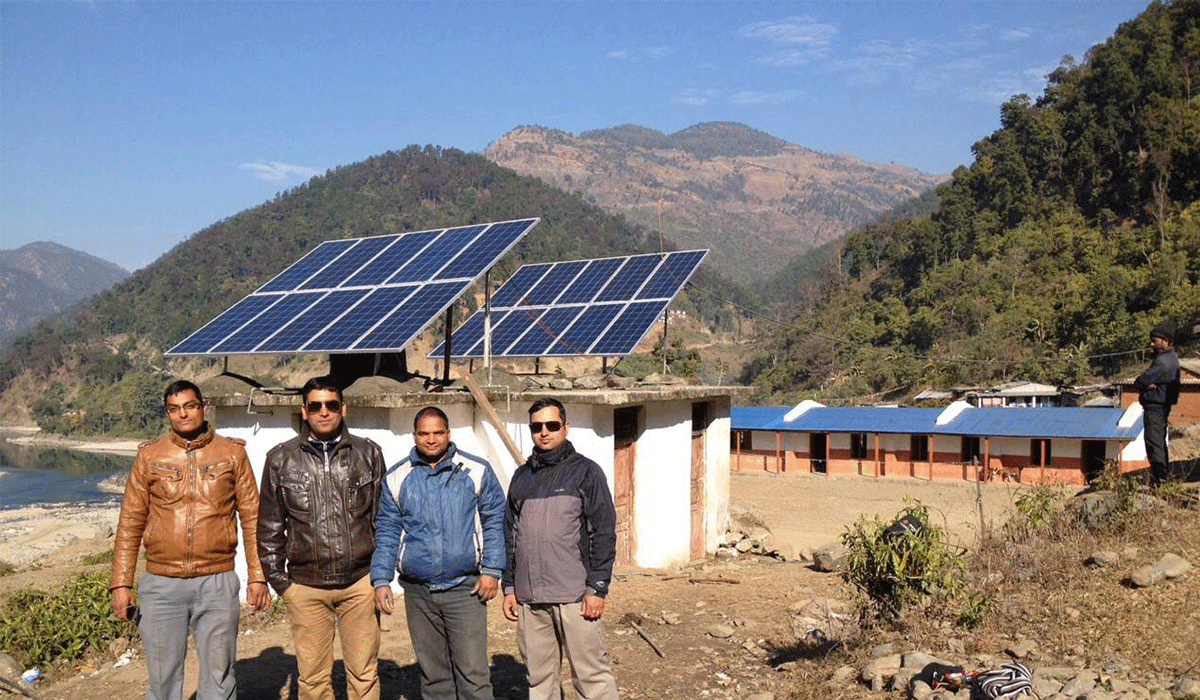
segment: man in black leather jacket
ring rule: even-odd
[[[373,441],[350,434],[345,425],[346,408],[339,385],[330,377],[316,377],[304,384],[301,412],[305,422],[300,435],[273,448],[267,456],[262,476],[257,530],[259,555],[267,580],[285,602],[295,641],[300,700],[334,700],[331,678],[334,631],[339,631],[350,699],[377,700],[380,695],[377,671],[379,626],[369,574],[374,547],[374,527],[385,464],[380,448]]]

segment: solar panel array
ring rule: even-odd
[[[491,352],[493,357],[610,356],[630,354],[707,253],[707,249],[522,266],[492,297]],[[451,356],[457,358],[483,357],[484,311],[480,309],[451,335]],[[428,356],[432,358],[444,355],[444,342]]]
[[[540,220],[525,219],[453,228],[325,242],[169,350],[166,355],[210,355],[325,352],[336,353],[400,351]]]

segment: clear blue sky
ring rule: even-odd
[[[970,145],[998,127],[998,105],[1014,93],[1040,94],[1045,76],[1068,53],[1078,58],[1147,5],[1128,1],[780,2],[476,2],[402,3],[0,2],[0,249],[38,240],[58,241],[132,269],[143,266],[198,230],[331,168],[416,142],[478,151],[517,125],[534,124],[575,132],[629,123],[672,132],[703,121],[738,121],[809,148],[944,173],[970,161]]]

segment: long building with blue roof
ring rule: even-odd
[[[808,400],[795,406],[733,406],[731,413],[731,461],[736,470],[761,470],[784,473],[811,472],[928,478],[985,479],[1005,478],[1027,483],[1083,484],[1103,469],[1107,461],[1116,460],[1124,472],[1146,467],[1140,405],[1126,408],[977,408],[959,400],[942,409],[866,406],[829,407]]]

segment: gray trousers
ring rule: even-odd
[[[421,672],[421,696],[423,700],[492,700],[493,696],[487,649],[487,606],[470,593],[478,577],[471,577],[451,589],[431,591],[424,585],[402,582],[408,629]]]
[[[177,578],[145,573],[139,579],[138,598],[141,614],[138,624],[145,650],[148,676],[145,700],[181,700],[188,631],[192,632],[199,663],[197,700],[231,700],[237,696],[234,670],[239,610],[239,580],[234,570],[222,573],[188,578]]]
[[[615,678],[603,640],[601,620],[587,620],[582,615],[580,602],[561,604],[520,604],[519,609],[518,647],[527,667],[530,700],[561,700],[562,690],[559,678],[563,654],[570,662],[574,689],[579,700],[618,700],[618,691]]]

